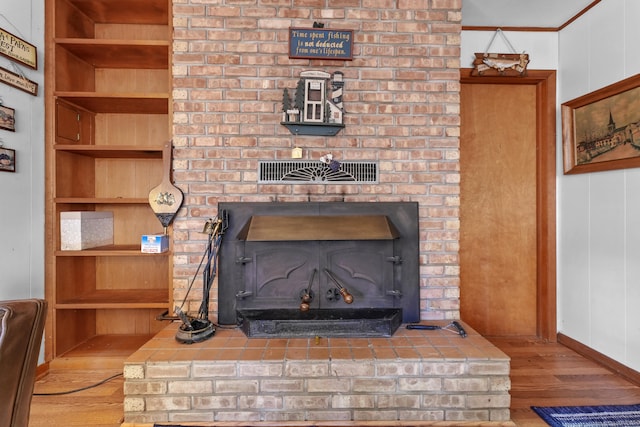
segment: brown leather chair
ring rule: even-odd
[[[25,300],[0,301],[0,427],[28,427],[30,410],[36,372],[46,315],[46,302],[38,299],[29,299]]]

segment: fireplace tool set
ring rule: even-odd
[[[208,311],[209,293],[217,272],[217,265],[218,253],[224,233],[228,226],[227,214],[223,211],[221,217],[217,217],[206,222],[202,233],[208,234],[208,239],[205,251],[181,307],[175,307],[175,313],[183,323],[176,334],[176,341],[189,344],[206,340],[215,335],[215,329],[208,317]],[[167,142],[163,149],[163,178],[161,183],[149,192],[149,204],[158,219],[164,227],[164,233],[167,234],[167,228],[173,220],[183,202],[184,197],[182,191],[171,183],[171,172],[172,142]],[[203,273],[203,293],[201,305],[197,317],[190,317],[181,310],[184,305],[195,280],[206,258],[206,263]]]
[[[175,312],[182,322],[176,334],[176,340],[181,343],[190,344],[204,341],[212,337],[215,333],[215,328],[213,323],[209,319],[209,296],[212,285],[217,273],[217,263],[219,251],[222,242],[222,238],[228,226],[228,216],[226,211],[222,211],[220,215],[206,222],[202,232],[208,235],[208,238],[204,254],[190,284],[184,299],[180,307],[175,306]],[[190,291],[205,261],[206,260],[203,271],[203,286],[202,299],[197,317],[188,316],[182,309],[186,301]]]

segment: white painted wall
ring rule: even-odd
[[[566,176],[562,174],[561,153],[558,149],[558,331],[636,370],[640,368],[640,248],[640,168]],[[559,33],[559,63],[558,84],[560,104],[631,76],[640,73],[640,57],[638,53],[640,2],[636,0],[609,0],[600,3]],[[558,143],[560,149],[561,137],[559,130]]]
[[[44,297],[44,94],[44,1],[23,0],[17,8],[15,0],[0,0],[0,27],[36,46],[38,53],[38,70],[19,65],[4,57],[0,57],[0,67],[18,74],[22,73],[27,79],[38,83],[38,95],[34,96],[0,82],[0,96],[4,106],[14,108],[16,113],[16,133],[0,129],[0,135],[5,147],[16,150],[16,173],[0,172],[0,300]]]

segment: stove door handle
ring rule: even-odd
[[[253,292],[248,291],[244,290],[240,290],[242,291],[237,292],[235,296],[238,299],[244,299],[253,295]]]

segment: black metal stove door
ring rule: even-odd
[[[310,296],[307,309],[370,308],[387,308],[399,306],[398,295],[394,289],[393,243],[389,241],[330,241],[306,242],[246,242],[245,253],[249,262],[243,263],[245,289],[240,293],[237,303],[238,309],[291,309],[300,307],[302,296],[306,294]]]
[[[353,297],[349,308],[388,308],[396,306],[398,300],[394,296],[394,291],[393,246],[393,241],[359,241],[321,242],[323,258],[320,262],[320,294],[324,297],[322,303],[324,308],[345,308],[345,298],[330,298],[337,288],[343,288]]]
[[[237,305],[238,309],[266,309],[281,308],[292,309],[299,308],[302,292],[310,288],[314,297],[317,290],[318,275],[313,279],[316,283],[309,283],[313,270],[318,268],[318,245],[306,242],[246,242],[245,253],[250,259],[244,266],[245,297],[238,300]],[[313,298],[310,302],[310,308],[318,308],[319,299]]]

